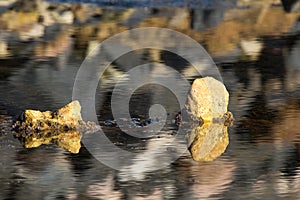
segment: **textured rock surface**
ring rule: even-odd
[[[81,108],[81,107],[78,101],[73,101],[55,112],[47,111],[43,112],[36,110],[26,110],[24,113],[24,121],[23,126],[24,126],[29,129],[31,129],[35,131],[44,130],[54,129],[59,130],[76,129],[76,126],[78,126],[80,121],[82,121],[81,112],[80,114]]]
[[[233,119],[232,113],[227,111],[229,96],[225,86],[219,81],[211,77],[206,77],[197,79],[193,82],[186,105],[187,112],[189,113],[194,120],[201,122],[201,124],[192,129],[191,133],[187,135],[189,150],[193,159],[196,161],[212,161],[224,153],[229,143],[229,139],[227,129],[227,127],[232,125]]]
[[[54,112],[48,111],[43,112],[36,110],[26,110],[22,119],[14,124],[13,128],[17,132],[16,136],[21,140],[26,148],[31,148],[38,147],[43,144],[47,144],[54,143],[63,148],[73,153],[78,153],[80,149],[81,145],[80,143],[82,135],[81,133],[90,133],[98,131],[100,127],[92,122],[86,122],[82,121],[81,112],[81,107],[79,101],[73,101],[60,109]]]
[[[186,105],[186,110],[196,118],[203,118],[204,122],[208,122],[213,121],[214,118],[222,118],[227,111],[229,95],[227,91],[225,86],[219,81],[211,77],[207,77],[201,78],[195,80],[192,85],[191,88]]]

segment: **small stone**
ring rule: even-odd
[[[185,106],[188,112],[194,117],[198,119],[202,119],[204,122],[211,122],[215,118],[222,118],[227,111],[228,102],[229,98],[229,94],[224,84],[217,80],[211,77],[207,77],[196,79],[193,83]]]
[[[15,136],[21,140],[25,148],[33,148],[41,146],[39,145],[54,143],[63,148],[73,153],[78,153],[81,147],[80,140],[81,142],[82,133],[92,133],[96,132],[100,130],[100,126],[93,122],[83,122],[81,115],[81,107],[79,101],[73,101],[55,112],[47,111],[43,112],[36,110],[25,110],[24,115],[20,115],[19,121],[16,121],[12,128],[16,132]]]

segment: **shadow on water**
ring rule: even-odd
[[[300,74],[299,57],[300,53],[298,0],[292,6],[283,4],[279,1],[250,2],[246,1],[216,1],[209,6],[206,1],[191,1],[190,5],[181,3],[186,1],[171,1],[164,6],[158,5],[162,2],[150,1],[157,6],[144,7],[145,0],[136,4],[114,5],[103,1],[100,7],[83,4],[60,4],[34,0],[32,4],[8,1],[0,5],[0,123],[1,130],[0,143],[0,199],[189,199],[298,199],[300,195],[300,128],[299,124],[300,110]],[[155,148],[165,145],[168,138],[176,134],[177,128],[171,121],[179,110],[178,102],[172,93],[165,88],[158,85],[146,85],[135,91],[130,101],[130,113],[134,118],[148,119],[150,106],[157,103],[163,104],[168,113],[167,122],[159,136],[147,139],[135,138],[124,133],[117,127],[106,125],[103,130],[111,142],[122,149],[137,153],[133,159],[126,161],[126,165],[119,171],[111,169],[97,160],[83,145],[78,154],[73,154],[52,144],[26,150],[11,133],[11,125],[16,116],[25,109],[56,110],[71,101],[73,85],[76,73],[88,52],[99,42],[115,34],[131,28],[148,26],[164,27],[179,31],[201,43],[216,62],[224,82],[230,94],[229,109],[235,117],[235,124],[227,129],[230,142],[224,154],[210,162],[195,162],[188,151],[166,167],[156,171],[149,170],[155,165],[161,165],[168,159],[166,154],[160,152]],[[199,76],[191,64],[167,51],[145,49],[137,51],[133,51],[115,60],[106,71],[97,88],[96,99],[97,116],[100,123],[113,121],[111,110],[111,98],[117,79],[135,66],[151,62],[163,63],[178,70],[190,83]],[[164,73],[160,69],[150,68],[147,74]],[[115,160],[119,158],[109,151],[105,158]],[[162,44],[162,49],[168,44]],[[208,140],[214,141],[212,136]]]

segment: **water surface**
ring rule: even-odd
[[[181,7],[138,8],[132,9],[88,7],[65,4],[61,5],[44,3],[37,6],[13,7],[16,12],[25,13],[24,17],[32,20],[31,24],[20,20],[14,24],[6,22],[3,15],[13,9],[1,8],[1,19],[8,25],[1,27],[1,42],[7,44],[7,54],[1,51],[0,70],[0,124],[1,128],[0,145],[0,199],[243,199],[300,199],[300,135],[299,131],[300,103],[300,69],[298,56],[300,52],[299,27],[299,13],[286,13],[280,4],[255,4],[218,7],[213,9]],[[99,42],[112,35],[127,29],[144,26],[168,27],[189,35],[203,45],[216,62],[224,82],[230,94],[229,109],[235,117],[234,125],[229,128],[230,143],[223,155],[212,162],[194,162],[188,151],[172,163],[156,171],[150,171],[153,167],[164,164],[168,159],[166,155],[156,151],[155,147],[165,145],[167,136],[176,135],[177,128],[171,121],[180,109],[178,102],[172,93],[166,88],[154,84],[146,85],[135,91],[130,101],[130,112],[133,118],[148,118],[148,111],[151,105],[161,103],[169,114],[161,134],[165,136],[142,139],[126,135],[119,128],[106,126],[103,129],[108,138],[117,146],[128,151],[138,152],[137,156],[124,164],[122,169],[118,171],[106,166],[93,157],[87,149],[83,146],[78,154],[72,154],[54,145],[46,145],[33,149],[25,149],[19,141],[13,137],[10,128],[17,116],[26,109],[55,110],[71,101],[73,84],[77,71],[94,42]],[[199,76],[186,60],[165,51],[146,49],[128,53],[114,62],[99,83],[96,95],[96,106],[99,123],[114,119],[111,112],[111,94],[118,79],[132,67],[150,62],[155,62],[171,66],[180,72],[190,83]],[[45,31],[44,35],[25,39],[20,36],[35,23],[35,12],[46,9],[43,24]],[[51,12],[64,13],[75,13],[71,23],[65,18],[55,18],[53,23],[46,24],[46,15]],[[106,159],[116,160],[119,156],[107,151]],[[150,68],[147,74],[164,73],[158,69]]]

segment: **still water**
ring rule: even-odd
[[[209,8],[184,5],[154,8],[134,6],[115,6],[109,3],[109,7],[52,3],[41,1],[33,3],[24,3],[20,1],[15,4],[1,5],[0,60],[0,125],[1,129],[0,144],[0,199],[300,199],[300,67],[299,12],[286,12],[279,1],[262,2],[233,1],[229,4],[216,4]],[[169,157],[157,149],[167,143],[169,136],[175,134],[178,128],[171,121],[180,109],[176,96],[165,87],[155,84],[144,85],[133,92],[128,106],[132,118],[148,119],[151,105],[162,104],[167,113],[164,126],[159,136],[146,139],[135,138],[126,134],[116,127],[102,125],[114,119],[111,109],[112,92],[122,100],[123,91],[113,89],[117,83],[129,88],[129,79],[118,82],[119,78],[135,66],[150,63],[165,64],[175,69],[190,83],[200,76],[186,60],[168,51],[153,49],[136,50],[123,55],[114,61],[99,80],[95,96],[97,116],[105,134],[113,144],[124,150],[138,153],[126,161],[114,152],[107,152],[101,156],[107,161],[117,162],[122,159],[120,170],[115,170],[98,161],[84,145],[78,154],[73,154],[53,144],[26,150],[11,132],[11,124],[24,109],[55,110],[72,101],[72,91],[77,71],[90,50],[98,43],[115,34],[136,27],[163,27],[179,31],[191,37],[203,45],[215,62],[230,95],[229,109],[235,117],[234,125],[228,129],[230,142],[224,154],[212,162],[195,162],[187,151],[168,165]],[[142,73],[148,77],[158,75],[177,79],[173,74],[156,67],[149,67]],[[161,50],[168,46],[168,42],[161,44]],[[174,87],[181,91],[183,86],[179,84]],[[155,40],[155,36],[147,35],[148,39]],[[186,54],[194,55],[187,50]]]

